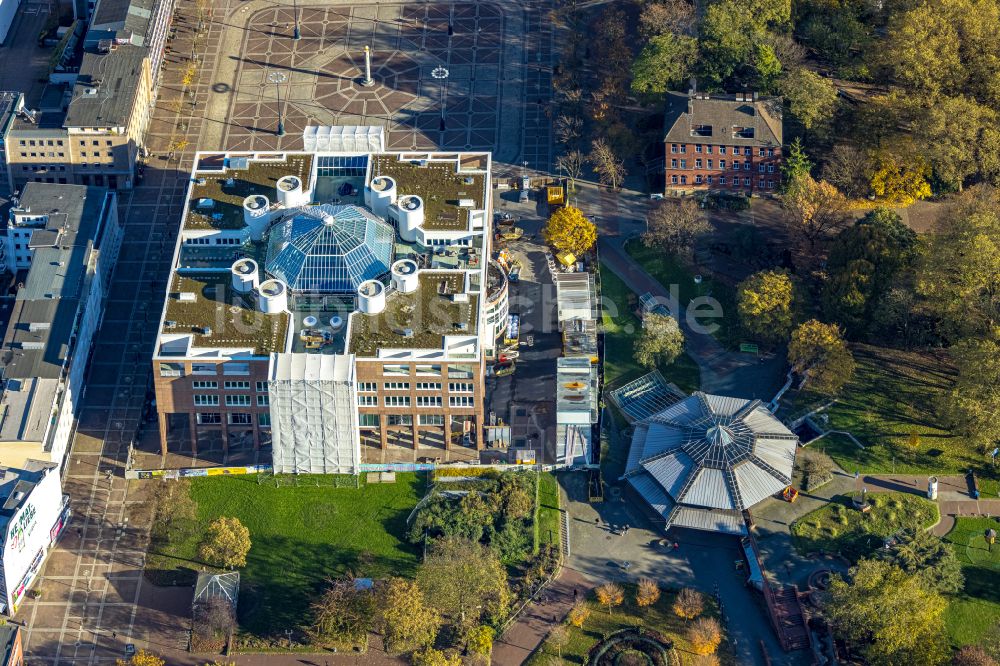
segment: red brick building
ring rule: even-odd
[[[668,92],[665,125],[665,193],[672,197],[703,191],[741,193],[746,195],[772,193],[779,187],[782,152],[782,99],[778,97],[758,97],[756,93],[741,93],[725,95],[712,95],[693,92],[687,93]]]

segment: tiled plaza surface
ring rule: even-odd
[[[286,132],[298,137],[306,125],[384,125],[389,149],[444,148],[490,150],[496,146],[501,76],[507,64],[504,59],[505,19],[498,6],[486,3],[459,3],[455,4],[359,5],[300,9],[301,40],[289,39],[292,8],[274,7],[256,12],[249,18],[231,111],[228,144],[231,149],[254,148],[276,128],[280,95]],[[371,47],[373,86],[364,86],[364,46]],[[286,81],[278,86],[267,79],[272,73],[282,74]],[[447,78],[437,79],[431,74],[438,66],[447,71]],[[444,107],[445,127],[441,130],[441,103]]]

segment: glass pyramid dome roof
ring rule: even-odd
[[[292,291],[326,293],[354,293],[362,282],[380,277],[389,271],[393,256],[395,233],[391,226],[365,209],[353,205],[339,206],[325,204],[301,208],[298,212],[274,225],[270,228],[265,269],[271,275],[284,281]]]

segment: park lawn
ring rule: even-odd
[[[955,474],[974,468],[983,476],[983,494],[996,493],[996,476],[986,465],[989,459],[976,450],[975,443],[953,435],[939,424],[935,408],[936,401],[954,380],[954,370],[943,353],[911,352],[865,345],[851,345],[857,365],[853,378],[841,391],[833,404],[823,411],[829,417],[828,428],[851,432],[866,448],[860,449],[847,438],[826,436],[815,445],[824,449],[845,471],[872,474]],[[788,422],[831,400],[807,390],[788,397],[779,415]]]
[[[679,303],[685,309],[692,300],[699,297],[712,297],[719,303],[723,316],[719,319],[699,319],[704,324],[715,323],[719,324],[719,329],[714,335],[719,342],[730,348],[735,348],[743,341],[737,313],[735,289],[722,281],[716,280],[707,275],[703,275],[701,284],[694,284],[694,273],[675,256],[655,247],[648,247],[638,240],[630,240],[625,247],[626,251],[643,269],[669,291],[676,284]]]
[[[558,547],[560,543],[560,494],[558,480],[553,472],[540,473],[538,480],[538,495],[537,510],[535,522],[535,541],[539,546],[551,544]]]
[[[956,647],[979,643],[1000,625],[1000,544],[995,544],[991,553],[984,535],[986,529],[991,528],[1000,532],[1000,521],[994,518],[966,518],[960,517],[953,528],[945,538],[949,541],[962,565],[965,582],[962,592],[952,597],[944,615],[946,629],[950,642]]]
[[[655,631],[674,641],[674,645],[687,661],[687,656],[692,654],[686,632],[687,626],[685,621],[673,613],[671,607],[677,593],[665,590],[656,604],[646,608],[640,608],[635,603],[635,585],[624,584],[625,604],[614,608],[610,616],[606,606],[600,605],[591,594],[586,601],[591,611],[590,615],[580,628],[567,625],[570,640],[562,650],[562,661],[571,664],[584,664],[591,648],[605,636],[619,630],[639,626]],[[527,666],[543,666],[558,655],[556,649],[546,642],[526,661]],[[725,638],[718,651],[721,664],[736,664],[731,644]],[[717,608],[713,599],[706,595],[706,615],[718,618]]]
[[[882,546],[884,538],[893,534],[902,528],[917,525],[925,528],[936,524],[940,518],[937,504],[917,495],[902,493],[868,493],[868,499],[873,509],[866,515],[853,508],[850,496],[838,495],[828,504],[801,517],[790,526],[794,545],[802,554],[819,553],[832,553],[841,555],[853,562],[869,555]]]
[[[617,386],[639,377],[649,371],[636,362],[633,355],[636,340],[641,332],[641,323],[632,310],[637,297],[616,274],[601,263],[600,273],[601,283],[602,323],[605,334],[604,381],[606,386]],[[684,391],[696,391],[700,384],[700,372],[694,360],[684,352],[674,363],[660,366],[659,370],[666,380],[675,384]]]
[[[206,568],[197,558],[198,539],[212,520],[220,516],[236,516],[249,530],[252,544],[242,576],[239,620],[242,631],[261,637],[270,637],[310,622],[307,609],[328,578],[346,574],[369,577],[413,574],[418,562],[418,549],[406,541],[406,518],[424,493],[424,480],[415,473],[399,474],[393,484],[361,484],[359,488],[308,485],[313,479],[308,476],[296,477],[294,486],[276,485],[273,478],[259,484],[256,476],[225,476],[194,478],[190,484],[190,494],[198,506],[198,525],[185,540],[169,544],[170,553],[163,553],[156,562],[151,558],[149,567],[183,563],[192,570]],[[326,483],[328,478],[319,478],[316,483]]]

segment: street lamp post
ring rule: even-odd
[[[432,70],[431,74],[434,79],[440,81],[440,106],[441,110],[440,125],[440,131],[445,131],[445,103],[444,99],[445,95],[446,81],[449,75],[449,69],[439,65]]]
[[[286,81],[288,77],[284,72],[270,72],[267,77],[268,81],[275,84],[278,112],[277,136],[284,136],[285,132],[284,126],[280,95],[280,85]]]
[[[297,0],[293,0],[293,18],[294,24],[293,35],[293,39],[297,41],[301,38],[300,28],[299,23],[299,16],[297,8]]]

